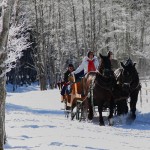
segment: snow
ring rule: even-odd
[[[9,84],[7,87],[6,110],[6,127],[7,143],[5,146],[5,150],[71,150],[138,150],[150,150],[150,100],[148,99],[150,94],[149,91],[150,83],[148,80],[146,83],[142,81],[142,87],[141,97],[139,93],[139,98],[137,106],[137,117],[134,123],[128,126],[125,122],[126,115],[121,118],[115,117],[115,122],[114,126],[108,126],[108,123],[105,119],[105,126],[99,126],[97,117],[94,118],[93,122],[85,121],[80,122],[76,120],[71,121],[71,119],[66,117],[63,109],[63,103],[60,102],[60,91],[57,89],[42,91],[39,90],[39,86],[34,84],[28,87],[19,87],[16,92],[12,92],[12,88]],[[118,121],[122,119],[122,122]]]

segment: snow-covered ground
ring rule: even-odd
[[[58,89],[44,91],[40,91],[38,85],[33,85],[28,87],[24,87],[18,88],[17,92],[12,92],[11,93],[12,89],[9,85],[7,88],[6,111],[6,127],[7,143],[5,146],[5,150],[58,150],[150,150],[150,88],[150,82],[147,82],[147,88],[145,82],[142,82],[143,89],[138,101],[137,108],[137,118],[133,124],[129,125],[125,124],[125,116],[120,123],[116,117],[114,126],[108,126],[107,121],[105,122],[105,126],[99,126],[97,117],[93,122],[80,122],[76,120],[71,121],[70,118],[66,118],[63,109],[62,111],[63,105],[60,101],[60,93]]]

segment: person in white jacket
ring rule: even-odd
[[[84,57],[82,62],[78,68],[74,71],[71,73],[74,74],[76,76],[77,74],[77,77],[79,73],[80,75],[80,72],[84,72],[82,76],[83,76],[87,73],[91,71],[96,71],[98,69],[99,65],[99,61],[97,57],[95,55],[94,57],[94,52],[93,51],[89,51],[87,55],[87,56]]]

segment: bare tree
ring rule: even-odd
[[[4,62],[7,56],[7,51],[6,47],[7,43],[9,28],[10,19],[11,9],[12,11],[11,7],[13,6],[14,1],[8,0],[9,1],[4,0],[6,1],[1,0],[1,14],[0,18],[1,20],[0,25],[1,23],[0,41],[0,92],[1,90],[0,95],[0,150],[2,150],[4,149],[5,137],[6,139],[5,130],[5,101],[6,97],[5,80],[5,75],[4,73],[6,68],[5,67]]]
[[[49,83],[55,81],[59,74],[63,74],[62,73],[66,66],[66,63],[71,62],[75,64],[79,64],[82,58],[87,52],[89,49],[96,51],[96,54],[103,51],[106,54],[108,50],[112,50],[117,58],[122,57],[123,53],[127,56],[131,55],[138,51],[142,51],[147,53],[150,55],[147,49],[149,49],[149,21],[150,23],[149,16],[150,8],[148,0],[141,1],[121,0],[120,1],[116,0],[64,0],[33,0],[35,8],[35,19],[34,17],[35,22],[36,32],[37,50],[36,54],[37,60],[35,60],[41,64],[43,69],[44,69],[45,79],[49,78]],[[46,63],[48,66],[47,68]]]

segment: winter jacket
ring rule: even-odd
[[[84,74],[88,73],[88,65],[90,60],[86,55],[83,59],[82,64],[81,62],[80,66],[72,73],[77,74],[83,70],[84,70]],[[98,58],[95,56],[94,55],[93,60],[92,58],[96,71],[98,69],[99,63]]]
[[[71,72],[68,70],[64,73],[64,82],[67,83],[68,81],[68,77]]]

